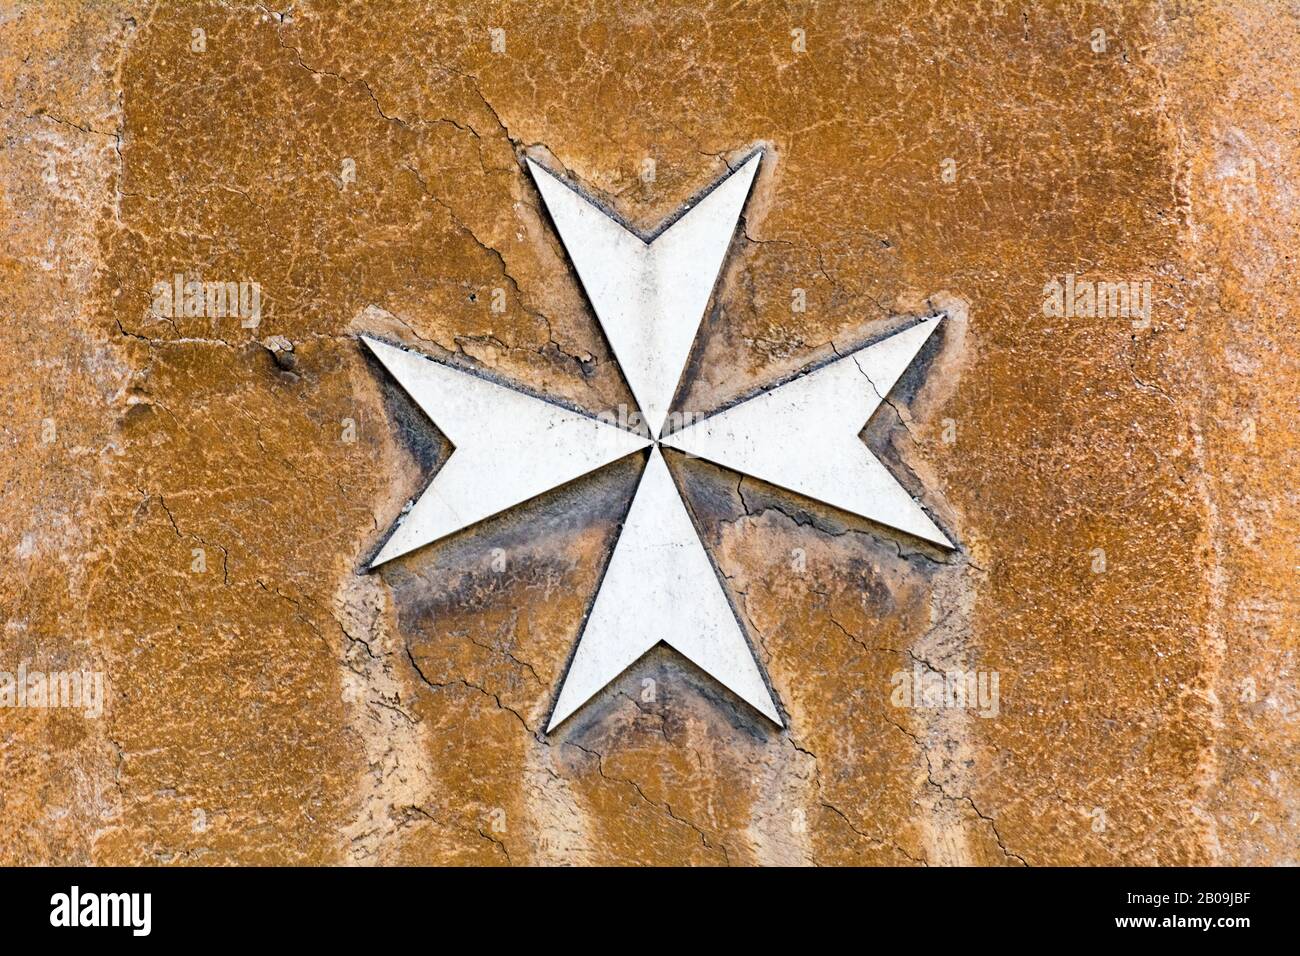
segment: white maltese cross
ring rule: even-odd
[[[782,717],[660,450],[665,445],[951,549],[951,542],[859,438],[861,430],[937,326],[942,316],[929,317],[895,334],[701,419],[677,426],[670,407],[760,161],[756,153],[650,241],[639,237],[530,159],[530,171],[642,414],[650,437],[369,337],[362,340],[454,446],[451,456],[397,526],[372,563],[374,567],[513,507],[630,454],[649,448],[649,457],[546,728],[551,731],[659,642],[672,647],[779,727]]]

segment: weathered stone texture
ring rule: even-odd
[[[10,343],[1,352],[0,668],[99,668],[109,683],[106,713],[0,708],[0,863],[1297,863],[1297,490],[1296,176],[1300,174],[1300,19],[1275,2],[1017,3],[297,3],[281,14],[262,4],[10,3],[0,10],[0,306]],[[364,570],[387,528],[450,448],[356,341],[358,331],[377,332],[600,413],[633,402],[520,160],[526,154],[569,176],[639,229],[650,230],[758,145],[766,156],[680,395],[684,407],[704,412],[886,331],[900,317],[943,308],[949,317],[863,436],[960,545],[951,555],[700,461],[668,456],[789,722],[778,732],[675,654],[658,648],[550,737],[544,721],[639,474],[632,458],[374,573]],[[894,707],[891,676],[912,669],[997,671],[999,712]],[[1044,283],[1063,276],[1152,282],[1152,319],[1044,315]],[[154,315],[153,283],[175,276],[260,283],[262,320]]]

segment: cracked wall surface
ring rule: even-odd
[[[0,4],[0,309],[10,334],[0,357],[0,669],[102,671],[108,690],[102,716],[70,708],[0,707],[0,863],[197,864],[1281,864],[1298,862],[1296,397],[1300,390],[1294,290],[1300,11],[1268,0],[1135,2],[446,4],[26,3]],[[706,413],[928,312],[948,317],[863,432],[863,439],[960,546],[950,553],[702,461],[666,456],[787,720],[779,731],[678,655],[658,647],[549,736],[545,721],[645,459],[633,456],[379,570],[364,570],[389,527],[451,451],[443,437],[359,345],[358,333],[375,333],[600,414],[635,406],[521,160],[532,156],[647,232],[760,145],[765,156],[678,395],[680,407]],[[259,283],[261,319],[158,313],[154,284],[183,280]],[[1064,280],[1150,282],[1150,318],[1045,308],[1045,285]],[[997,674],[996,706],[899,706],[897,675]]]

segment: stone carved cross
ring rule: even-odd
[[[455,450],[376,555],[372,568],[483,520],[648,447],[649,457],[547,726],[549,733],[659,642],[666,643],[780,727],[781,715],[664,459],[663,446],[699,457],[950,549],[951,542],[859,438],[861,430],[943,318],[935,316],[698,420],[671,414],[672,401],[760,162],[757,152],[649,241],[637,235],[530,159],[530,171],[640,410],[648,435],[568,408],[368,336],[362,340],[454,446]]]

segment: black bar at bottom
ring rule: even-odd
[[[263,868],[107,869],[0,869],[0,915],[10,944],[32,935],[136,943],[197,941],[208,945],[229,942],[374,945],[413,935],[439,947],[466,934],[492,947],[514,939],[550,946],[650,945],[657,951],[697,929],[730,946],[753,937],[769,953],[790,933],[849,932],[864,943],[900,935],[924,946],[998,941],[1080,942],[1101,938],[1184,944],[1194,939],[1229,947],[1290,932],[1295,869],[1099,869],[741,870],[267,869]]]

